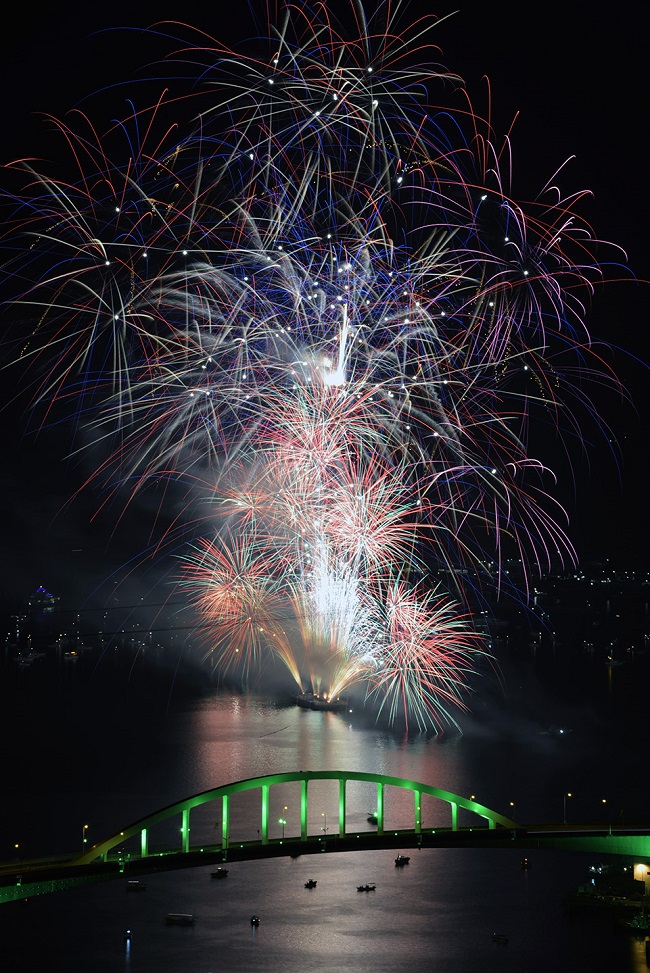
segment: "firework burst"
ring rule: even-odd
[[[548,185],[532,203],[514,201],[501,171],[511,166],[510,150],[473,111],[456,76],[439,67],[428,18],[400,32],[388,3],[368,21],[355,1],[352,34],[345,34],[321,7],[287,6],[271,28],[265,55],[233,52],[202,34],[179,40],[170,61],[192,75],[191,103],[198,121],[186,128],[166,120],[187,98],[161,100],[115,124],[100,138],[86,115],[58,125],[73,163],[65,178],[46,174],[32,162],[11,165],[24,176],[5,232],[17,254],[5,269],[18,305],[37,322],[21,345],[37,403],[67,405],[107,448],[100,471],[112,490],[134,496],[153,479],[184,480],[210,514],[188,517],[189,550],[181,565],[180,584],[200,616],[207,654],[248,681],[278,658],[301,691],[363,692],[381,713],[426,727],[454,723],[488,648],[471,621],[472,595],[486,557],[500,565],[505,545],[518,555],[527,573],[573,555],[563,512],[552,498],[552,473],[528,448],[529,430],[538,419],[577,430],[567,400],[592,408],[579,383],[562,379],[599,370],[584,324],[584,310],[600,273],[594,236],[579,215],[580,193],[566,197]]]

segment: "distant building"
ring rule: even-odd
[[[48,592],[44,587],[40,586],[30,597],[28,602],[29,608],[31,612],[50,612],[54,611],[56,605],[60,600],[58,596],[55,596]]]

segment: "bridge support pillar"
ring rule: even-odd
[[[141,857],[148,857],[148,832],[146,828],[143,828],[140,833]]]
[[[347,781],[344,777],[339,780],[339,834],[342,838],[346,832],[346,785]]]
[[[227,793],[222,796],[222,839],[221,837],[222,850],[226,850],[228,848],[229,834],[229,797]]]
[[[458,831],[458,804],[450,801],[451,815],[451,825],[452,831]]]
[[[269,796],[270,788],[268,784],[263,784],[261,790],[261,797],[262,801],[261,812],[261,821],[262,843],[264,845],[268,844],[269,807]]]
[[[300,835],[302,841],[306,841],[308,837],[308,782],[306,778],[301,781],[300,825]]]
[[[415,790],[414,792],[414,829],[417,834],[421,834],[422,827],[421,826],[421,795],[419,791]]]
[[[182,808],[182,823],[181,827],[182,841],[182,850],[185,854],[189,851],[190,837],[190,812],[189,808]]]
[[[384,830],[384,786],[383,782],[377,782],[377,830],[378,834],[383,834]]]

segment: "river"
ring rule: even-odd
[[[297,708],[282,693],[240,693],[211,686],[203,674],[179,676],[158,657],[141,653],[135,661],[118,652],[101,663],[89,651],[72,664],[51,657],[21,671],[4,657],[0,723],[5,745],[2,761],[5,795],[0,822],[5,858],[68,851],[111,834],[135,820],[188,795],[243,778],[295,770],[342,769],[409,777],[470,797],[523,823],[569,820],[607,822],[642,820],[649,801],[643,738],[643,685],[647,685],[648,659],[640,656],[614,672],[593,658],[522,655],[508,660],[506,697],[493,684],[475,699],[476,717],[465,721],[463,734],[409,735],[370,723],[363,713],[321,713]],[[147,877],[145,893],[126,896],[124,882],[117,881],[0,907],[4,969],[16,973],[39,970],[148,973],[203,973],[219,971],[433,971],[634,971],[647,970],[644,942],[587,917],[566,915],[562,898],[584,881],[591,858],[576,853],[528,852],[532,868],[523,870],[519,850],[425,850],[412,852],[408,867],[395,869],[392,851],[333,854],[330,849],[320,855],[251,863],[231,863],[227,881],[213,882],[206,867]],[[272,829],[284,814],[288,836],[299,829],[297,791],[290,788],[272,795]],[[310,792],[310,809],[335,831],[336,789]],[[373,792],[359,786],[349,799],[350,820],[365,828]],[[197,914],[193,928],[167,927],[162,920],[169,911]],[[192,841],[208,839],[214,823],[204,815],[193,827]],[[398,802],[386,810],[398,826],[405,811]],[[374,893],[357,893],[357,884],[376,882]],[[263,917],[258,929],[249,924],[253,911]],[[507,945],[491,939],[497,930],[508,936]],[[303,888],[309,878],[317,879],[316,889]]]

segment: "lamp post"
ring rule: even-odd
[[[287,810],[287,806],[284,806],[283,811],[283,816],[279,819],[279,823],[282,827],[282,840],[284,843],[285,833],[286,820],[285,815]]]
[[[515,818],[516,814],[516,806],[515,802],[511,801],[510,800],[509,805],[512,809],[512,813],[513,819]]]
[[[566,816],[566,803],[567,797],[569,798],[573,797],[571,792],[566,792],[563,796],[563,823],[565,824],[567,823]]]
[[[321,816],[323,817],[324,821],[324,826],[320,829],[323,831],[324,835],[324,844],[326,845],[328,827],[327,829],[327,820],[326,813],[322,811]]]
[[[82,853],[85,849],[85,843],[86,845],[88,839],[87,838],[86,833],[90,825],[86,824],[85,823],[82,827]]]

